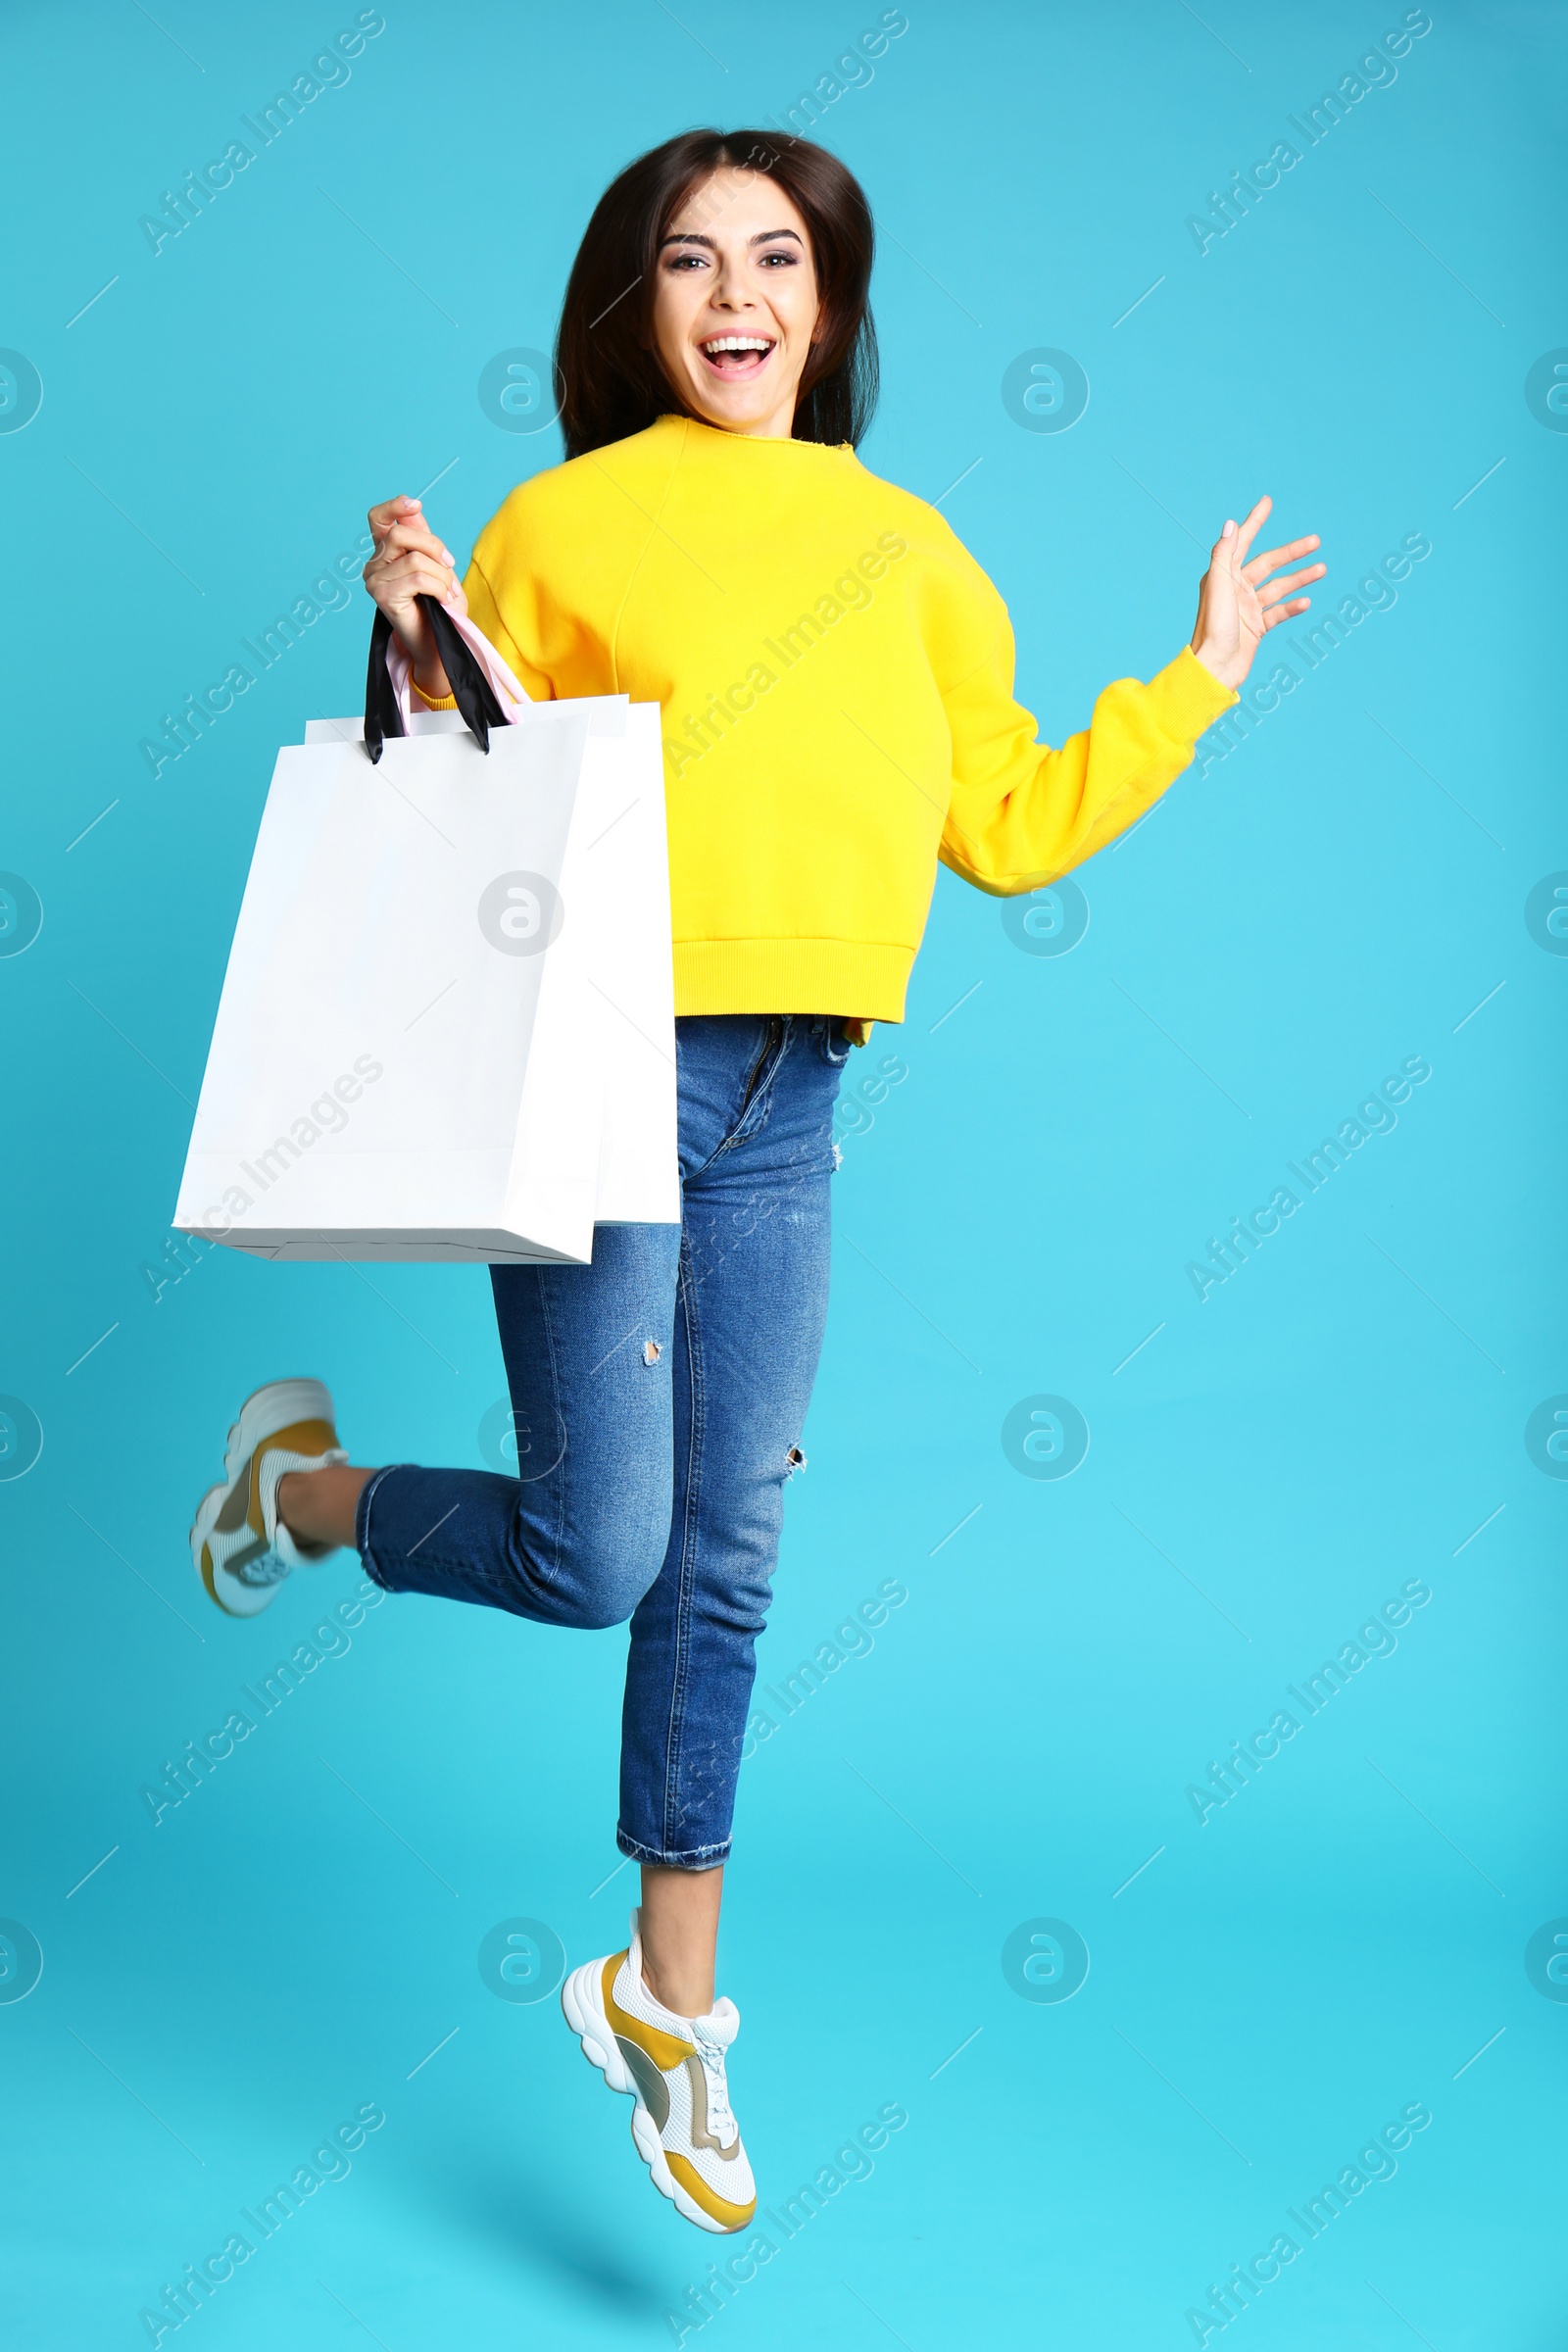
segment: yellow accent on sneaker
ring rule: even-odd
[[[613,2034],[627,2036],[644,2049],[662,2073],[671,2071],[694,2053],[695,2046],[690,2040],[675,2036],[628,2013],[613,1998],[613,1983],[627,1952],[623,1951],[608,1958],[604,1964],[601,1988],[606,2016]]]
[[[275,1449],[308,1455],[338,1449],[338,1439],[333,1425],[320,1419],[306,1419],[274,1432],[259,1444],[251,1456],[246,1520],[266,1544],[267,1539],[260,1493],[261,1465],[265,1454]],[[307,1556],[323,1556],[334,1547],[309,1544],[295,1538],[296,1550]]]
[[[708,2185],[689,2159],[676,2151],[665,2149],[665,2160],[671,2173],[692,2199],[706,2212],[721,2230],[733,2232],[745,2229],[755,2216],[757,2201],[755,2196],[745,2205],[734,2204],[720,2197]]]
[[[252,1481],[248,1480],[245,1487],[237,1487],[228,1492],[215,1523],[216,1528],[227,1534],[237,1533],[241,1527],[248,1527],[255,1540],[251,1544],[230,1556],[237,1567],[266,1551],[267,1542],[258,1503],[251,1499]],[[198,1565],[209,1595],[224,1613],[233,1614],[216,1586],[212,1551],[209,1544],[204,1542]],[[220,1486],[212,1490],[203,1502],[209,1502],[223,1490]]]
[[[210,1546],[204,1542],[199,1564],[203,1582],[209,1595],[224,1614],[236,1614],[217,1589]],[[267,1549],[265,1539],[259,1539],[255,1544],[245,1551],[234,1555],[232,1564],[239,1566]]]

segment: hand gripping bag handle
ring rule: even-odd
[[[502,708],[480,662],[453,623],[443,607],[426,593],[416,599],[430,624],[437,650],[463,720],[482,752],[488,754],[490,728],[507,723]],[[378,762],[386,737],[403,737],[406,729],[386,659],[393,631],[386,614],[378,609],[373,623],[368,668],[364,737],[366,751],[372,763]]]

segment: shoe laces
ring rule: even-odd
[[[707,2031],[700,2020],[692,2024],[692,2033],[707,2083],[708,2126],[710,2132],[725,2147],[740,2130],[729,2105],[725,2063],[725,2044]]]

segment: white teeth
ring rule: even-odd
[[[764,339],[734,336],[717,338],[706,341],[702,347],[706,353],[712,355],[722,352],[768,352],[772,347],[772,343]]]

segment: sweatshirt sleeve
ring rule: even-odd
[[[991,895],[1015,896],[1046,885],[1090,858],[1136,822],[1191,761],[1197,737],[1239,699],[1185,648],[1147,684],[1133,678],[1118,679],[1099,694],[1089,728],[1069,737],[1058,751],[1039,742],[1036,719],[1013,699],[1014,640],[1004,606],[989,580],[968,558],[961,583],[950,577],[944,632],[956,675],[940,681],[953,744],[953,788],[939,855],[952,870]]]

